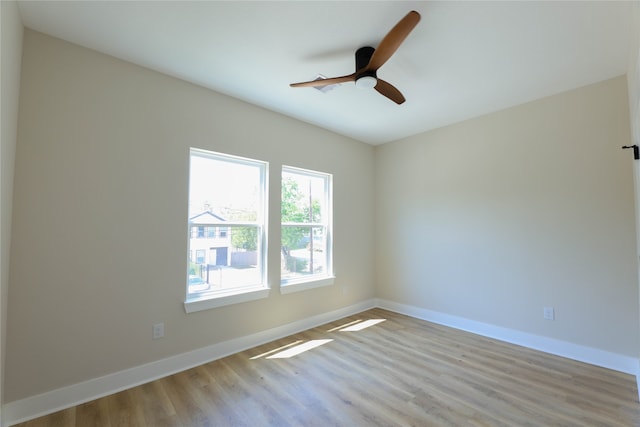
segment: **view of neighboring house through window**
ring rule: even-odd
[[[325,279],[333,276],[331,261],[331,221],[332,217],[331,202],[331,174],[322,173],[284,166],[282,170],[281,205],[281,282],[283,290],[287,285]]]
[[[187,290],[187,301],[213,298],[266,288],[265,251],[266,163],[197,149],[190,149],[189,201],[189,252]]]

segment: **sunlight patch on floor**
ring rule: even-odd
[[[352,321],[336,327],[329,330],[326,332],[331,332],[342,329],[354,324],[358,323],[362,321],[361,319],[357,319],[359,320]]]
[[[334,340],[332,339],[317,339],[308,341],[298,340],[269,351],[260,354],[250,358],[252,360],[263,358],[270,359],[277,359],[290,358],[325,344]],[[348,322],[327,331],[328,332],[332,332],[336,331],[343,332],[353,332],[362,330],[385,321],[387,319],[373,319],[365,320],[360,319]]]
[[[291,343],[266,352],[250,358],[250,360],[253,360],[261,358],[270,354],[276,353],[282,351],[287,348],[297,345],[302,342],[304,342],[302,340],[298,340],[296,341]]]
[[[333,341],[333,339],[322,339],[318,340],[311,340],[306,342],[287,349],[267,357],[267,359],[282,358],[289,358],[300,354],[307,351],[325,344],[329,342]]]
[[[382,322],[386,320],[387,319],[370,319],[344,328],[339,330],[341,332],[348,332],[359,331]]]

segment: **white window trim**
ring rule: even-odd
[[[204,310],[261,299],[267,298],[271,289],[261,286],[244,289],[235,289],[224,292],[218,292],[214,294],[205,294],[196,296],[192,296],[184,302],[184,306],[186,313],[191,313]]]
[[[289,280],[285,282],[281,282],[280,291],[281,294],[286,294],[309,290],[316,288],[333,285],[335,281],[335,276],[332,275],[328,276],[315,276],[314,278],[310,277],[302,280]]]
[[[198,294],[188,294],[188,283],[185,283],[186,297],[184,303],[185,312],[189,313],[266,298],[269,296],[270,290],[267,279],[267,249],[268,235],[267,231],[268,217],[268,205],[269,201],[268,192],[269,163],[264,161],[246,158],[194,148],[190,148],[189,159],[194,154],[206,157],[223,158],[243,164],[254,165],[260,162],[263,166],[261,180],[262,211],[258,213],[262,218],[262,224],[258,226],[261,236],[260,240],[261,254],[259,261],[261,265],[261,284],[247,286],[230,289],[214,291]],[[257,225],[254,223],[248,223],[233,221],[226,221],[219,224],[224,226],[245,225]],[[188,223],[188,233],[189,239],[192,224]],[[206,225],[218,225],[216,222]]]
[[[333,175],[329,173],[313,171],[290,166],[283,165],[281,169],[281,173],[288,172],[311,177],[322,177],[325,181],[325,204],[327,208],[327,217],[325,223],[302,223],[298,224],[292,223],[283,223],[287,225],[320,226],[325,227],[327,232],[327,272],[322,275],[312,275],[287,279],[280,279],[280,294],[286,294],[293,293],[321,287],[333,285],[335,281],[335,276],[333,270],[333,196],[332,192],[333,188]]]

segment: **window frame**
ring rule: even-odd
[[[326,208],[321,222],[300,222],[302,223],[289,222],[283,223],[281,216],[280,221],[281,232],[286,227],[323,227],[325,232],[326,256],[325,254],[326,271],[322,274],[313,274],[286,279],[283,279],[281,269],[280,278],[280,294],[287,294],[330,285],[334,284],[335,278],[333,270],[333,175],[330,173],[317,171],[286,165],[282,165],[281,170],[281,184],[280,189],[282,198],[283,180],[284,173],[294,174],[314,178],[320,178],[324,180],[324,185],[323,204]],[[281,252],[282,239],[278,247]],[[282,199],[280,201],[280,213],[282,208]]]
[[[258,195],[259,205],[257,209],[257,217],[255,221],[227,221],[200,223],[195,224],[187,219],[187,243],[189,251],[195,250],[191,247],[192,227],[196,226],[209,227],[223,227],[227,233],[231,233],[234,227],[257,227],[257,260],[259,272],[259,283],[227,289],[221,289],[195,293],[189,293],[189,259],[187,262],[185,280],[185,298],[184,305],[185,311],[189,313],[268,297],[270,290],[267,271],[268,266],[267,262],[268,236],[267,230],[268,224],[268,189],[269,167],[268,162],[260,160],[243,157],[191,147],[189,151],[189,179],[188,190],[190,195],[191,184],[191,161],[193,156],[197,156],[232,163],[250,166],[258,168],[260,178]]]

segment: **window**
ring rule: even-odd
[[[317,172],[284,166],[282,170],[281,205],[281,291],[285,293],[333,283],[332,259],[331,254],[332,244],[331,231],[332,211],[331,202],[332,180],[330,174]]]
[[[195,263],[198,264],[204,264],[205,260],[205,250],[201,249],[197,249],[196,252],[196,259]]]
[[[195,259],[189,260],[186,284],[187,294],[185,309],[189,312],[265,297],[269,294],[266,279],[266,188],[267,164],[263,162],[196,149],[190,149],[190,160],[188,225],[189,253],[195,253]]]

